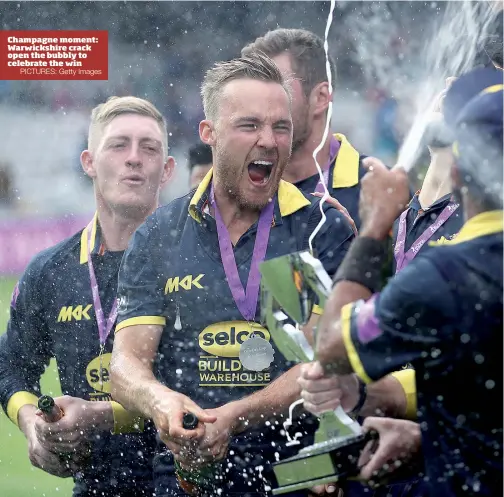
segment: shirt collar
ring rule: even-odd
[[[275,208],[275,217],[280,216],[280,218],[288,216],[292,214],[306,206],[310,205],[310,201],[305,197],[303,193],[292,184],[282,180],[280,180],[277,196],[278,202],[278,212]],[[203,209],[208,200],[211,180],[213,175],[213,167],[201,182],[190,201],[189,208],[189,213],[191,217],[200,223],[202,218]],[[279,222],[274,223],[279,225]]]
[[[340,142],[340,146],[333,169],[332,188],[346,188],[354,186],[359,183],[359,176],[360,156],[356,149],[350,144],[345,135],[337,133],[333,136]]]
[[[88,262],[88,225],[84,229],[81,234],[80,249],[80,264],[84,264]],[[96,212],[91,222],[92,227],[91,232],[91,246],[92,248],[91,253],[95,253],[100,246],[99,235],[98,223],[97,218],[97,214]]]
[[[485,236],[493,234],[502,233],[503,229],[503,210],[495,210],[481,213],[473,217],[466,222],[458,234],[455,238],[446,242],[446,244],[452,245],[476,239]]]
[[[430,211],[438,208],[443,207],[451,201],[453,201],[452,197],[452,193],[449,193],[438,199],[430,206],[424,212]],[[423,209],[420,204],[419,199],[420,190],[418,190],[413,197],[408,205],[408,207],[418,212]]]

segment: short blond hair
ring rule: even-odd
[[[204,112],[207,119],[214,120],[218,117],[219,100],[222,90],[227,83],[234,80],[243,79],[250,79],[276,83],[280,84],[286,92],[291,103],[291,88],[289,82],[284,77],[274,62],[266,55],[260,52],[256,52],[229,61],[216,63],[212,68],[207,71],[201,88],[201,93],[203,101]]]
[[[88,142],[88,149],[92,151],[98,146],[100,135],[104,127],[108,125],[113,119],[121,115],[128,114],[134,114],[149,117],[155,120],[158,124],[162,132],[162,140],[164,151],[164,155],[168,156],[168,141],[166,120],[157,108],[153,104],[146,100],[132,96],[126,96],[122,97],[112,96],[104,103],[100,104],[93,109],[91,115],[91,122],[89,127]]]

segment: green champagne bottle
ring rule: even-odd
[[[209,490],[212,488],[216,473],[219,464],[217,463],[210,464],[206,467],[195,470],[187,470],[182,468],[179,463],[175,459],[175,470],[177,479],[180,487],[187,495],[196,497],[204,495],[205,490]],[[189,430],[193,430],[198,426],[199,420],[193,413],[186,413],[183,417],[182,424],[184,429]]]

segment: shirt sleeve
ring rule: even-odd
[[[134,234],[124,255],[119,272],[118,281],[118,293],[119,305],[116,332],[127,327],[137,325],[165,325],[166,319],[164,315],[165,307],[163,277],[158,270],[157,262],[161,260],[162,252],[160,245],[160,230],[156,213],[147,219],[145,223],[139,227]]]
[[[45,280],[41,271],[40,264],[36,258],[30,264],[13,291],[10,307],[10,316],[6,332],[0,338],[0,400],[2,407],[11,420],[16,424],[18,411],[25,404],[36,404],[37,398],[40,393],[40,379],[52,356],[51,338],[48,329],[45,317],[43,298],[44,293],[41,286]]]
[[[390,281],[381,294],[375,294],[369,300],[356,302],[343,307],[341,315],[341,327],[343,339],[348,357],[354,371],[364,382],[369,383],[377,380],[407,364],[418,370],[419,365],[423,369],[448,361],[456,347],[452,324],[457,322],[457,313],[456,304],[448,283],[439,273],[433,264],[426,258],[418,257]]]
[[[315,250],[315,254],[322,264],[325,270],[332,279],[336,273],[339,266],[343,260],[355,236],[353,230],[343,214],[331,206],[324,207],[326,220],[316,235],[313,240],[313,246]],[[313,232],[321,218],[320,213],[315,218],[316,222],[311,230]],[[319,213],[319,205],[317,204],[315,210]],[[310,225],[314,222],[311,218]]]

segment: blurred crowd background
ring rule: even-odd
[[[309,29],[324,37],[330,2],[252,2],[1,2],[0,25],[3,30],[94,29],[107,30],[109,35],[109,81],[0,81],[0,243],[8,238],[8,247],[0,251],[0,273],[18,273],[31,254],[78,229],[93,211],[92,184],[82,173],[78,155],[86,146],[88,121],[91,109],[111,95],[135,95],[151,100],[167,117],[171,152],[177,161],[176,178],[163,194],[166,202],[188,191],[187,148],[198,141],[198,125],[203,116],[199,88],[204,73],[214,62],[237,56],[243,46],[269,30],[279,27]],[[329,49],[337,66],[332,130],[345,134],[361,153],[378,156],[393,165],[402,138],[409,128],[414,112],[410,96],[415,92],[415,71],[417,58],[433,25],[441,19],[445,2],[337,2],[329,38]]]

